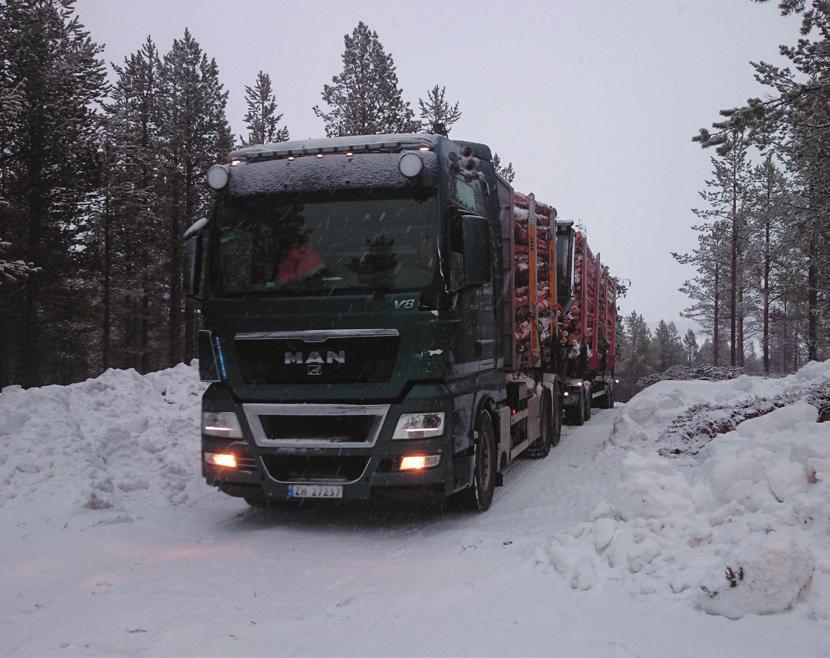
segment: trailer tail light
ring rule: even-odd
[[[439,465],[440,459],[440,455],[407,455],[402,458],[399,469],[402,471],[413,470],[421,470]]]
[[[227,468],[237,468],[237,461],[236,456],[232,453],[205,453],[204,458],[207,463],[216,466]]]

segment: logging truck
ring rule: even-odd
[[[572,223],[558,220],[554,207],[515,190],[496,172],[488,146],[425,133],[343,137],[253,146],[238,150],[206,173],[216,199],[210,216],[194,224],[185,235],[185,293],[201,302],[200,376],[209,383],[202,401],[202,469],[206,482],[253,505],[305,498],[415,500],[452,498],[470,510],[487,510],[509,464],[521,457],[544,458],[559,441],[563,419],[579,425],[589,417],[592,404],[612,406],[616,283]]]

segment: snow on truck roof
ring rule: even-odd
[[[229,161],[279,157],[325,153],[373,150],[398,150],[425,146],[432,149],[441,139],[459,146],[470,146],[477,158],[491,159],[490,149],[485,145],[471,142],[452,140],[443,136],[426,133],[403,133],[401,134],[361,135],[325,138],[314,138],[250,146],[232,151],[228,157]]]

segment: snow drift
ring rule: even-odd
[[[818,408],[805,401],[830,382],[830,362],[809,364],[796,374],[779,380],[744,376],[724,382],[662,381],[637,395],[619,412],[606,451],[617,455],[621,462],[620,479],[612,494],[593,511],[593,520],[555,534],[548,549],[552,565],[578,589],[587,589],[603,582],[619,583],[636,595],[682,597],[706,612],[732,618],[785,611],[803,601],[810,616],[827,620],[830,586],[830,423],[817,423]],[[707,432],[708,405],[751,407],[758,400],[757,416],[735,424],[734,429],[712,435]],[[704,437],[693,451],[661,450],[673,442],[673,420],[692,409],[700,412],[688,414],[685,432],[696,417]]]
[[[48,386],[25,390],[15,386],[5,387],[0,395],[0,510],[19,511],[29,517],[31,510],[44,519],[64,523],[68,513],[92,509],[112,510],[111,520],[124,521],[153,508],[176,506],[188,501],[192,487],[204,487],[200,479],[199,415],[202,386],[195,367],[181,364],[173,368],[143,376],[132,370],[108,370],[99,377],[69,386]]]

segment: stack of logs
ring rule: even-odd
[[[551,278],[552,255],[551,248],[555,235],[556,209],[527,196],[514,192],[513,219],[515,254],[515,288],[514,292],[515,324],[515,336],[517,356],[522,367],[539,367],[542,358],[550,360],[551,340],[551,310],[555,302],[551,295]],[[533,218],[529,216],[533,208]]]

